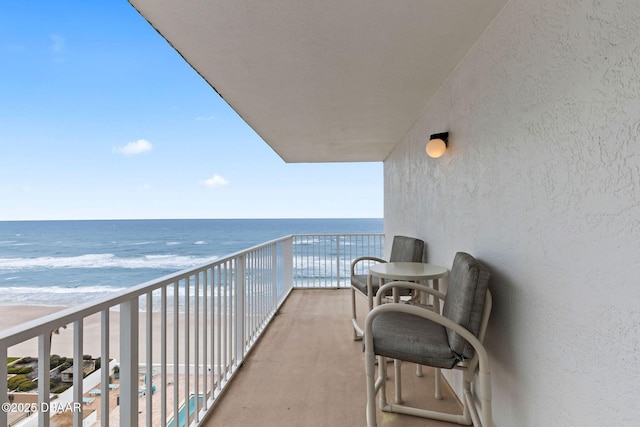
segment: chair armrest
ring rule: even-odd
[[[355,275],[355,268],[356,264],[362,261],[374,261],[382,263],[388,262],[385,260],[377,257],[369,256],[363,256],[361,257],[356,258],[351,262],[351,266],[350,270],[351,276]]]
[[[385,295],[388,290],[395,288],[411,289],[427,293],[436,297],[441,300],[445,300],[445,294],[430,287],[416,283],[412,282],[402,281],[394,281],[385,284],[381,286],[376,295],[377,301],[377,305],[381,305],[381,298]]]
[[[364,329],[365,350],[368,348],[373,350],[372,326],[374,319],[383,313],[394,312],[406,313],[430,320],[456,332],[470,344],[474,349],[479,359],[479,366],[481,375],[489,372],[489,361],[487,352],[485,348],[478,338],[465,328],[451,320],[433,311],[418,307],[400,303],[388,303],[379,305],[369,312],[365,320]]]

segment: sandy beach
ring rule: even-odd
[[[66,308],[61,306],[0,306],[0,330],[44,316]],[[101,321],[100,314],[98,313],[83,319],[83,354],[89,354],[95,357],[99,357],[101,353]],[[64,328],[59,329],[59,333],[53,334],[51,353],[71,358],[73,354],[73,324],[69,324]],[[110,358],[119,359],[120,351],[120,312],[111,310],[110,315]],[[155,311],[152,315],[152,355],[153,363],[160,363],[161,314]],[[9,357],[37,356],[38,350],[37,339],[33,339],[9,348],[7,353]],[[173,313],[167,313],[167,363],[173,363],[173,332],[174,318]],[[141,312],[139,316],[139,354],[143,360],[146,350],[146,312]],[[184,362],[184,331],[185,317],[182,312],[179,317],[179,361]],[[191,315],[189,323],[191,342],[195,340],[195,318]],[[199,343],[203,341],[202,336],[204,329],[202,318],[199,323],[199,333],[201,337]],[[223,326],[226,322],[220,322]]]
[[[10,327],[68,308],[63,306],[1,306],[0,311],[0,330]],[[100,314],[96,314],[84,319],[83,354],[90,354],[96,357],[100,356],[101,348],[100,344],[101,336]],[[51,353],[67,357],[73,357],[73,325],[72,324],[60,329],[58,334],[53,334]],[[37,339],[31,339],[8,349],[8,357],[37,356],[38,352]],[[111,312],[110,317],[111,338],[110,343],[111,357],[118,358],[119,354],[119,340],[117,339],[119,331],[119,312]],[[141,322],[145,317],[141,316]]]

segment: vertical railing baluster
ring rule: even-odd
[[[252,330],[252,341],[255,341],[256,337],[256,333],[259,327],[260,323],[261,304],[260,295],[260,286],[259,257],[255,250],[252,255],[252,264],[251,279],[253,286],[252,292],[254,296],[254,303],[255,307],[254,312],[254,324]]]
[[[253,284],[253,280],[254,274],[252,262],[253,258],[252,254],[247,254],[246,258],[243,258],[245,265],[245,275],[243,278],[243,282],[239,282],[239,286],[243,286],[247,289],[248,295],[248,315],[249,321],[248,328],[249,328],[247,337],[249,342],[253,339],[253,335],[255,324],[255,294]]]
[[[228,347],[229,333],[229,295],[227,291],[229,287],[227,281],[226,268],[223,277],[223,282],[222,293],[224,297],[222,308],[222,319],[223,324],[221,340],[222,346],[222,366],[224,370],[224,376],[225,380],[228,378],[227,375],[229,371]]]
[[[139,311],[138,298],[136,297],[120,304],[120,355],[121,359],[120,368],[120,427],[137,427],[138,423],[138,347],[139,335],[138,331],[139,315]]]
[[[105,396],[109,396],[110,366],[110,344],[109,340],[110,334],[110,314],[109,309],[106,309],[101,312],[101,397],[101,411],[100,415],[102,427],[108,427],[109,423],[109,399]]]
[[[233,358],[231,345],[233,325],[233,311],[232,313],[233,305],[233,290],[230,279],[232,279],[228,273],[228,270],[225,270],[225,279],[224,277],[225,285],[226,299],[225,310],[225,363],[227,368],[228,378],[232,372]]]
[[[334,258],[329,252],[335,249],[333,243],[334,239],[334,235],[329,235],[324,240],[324,250],[322,254],[321,253],[321,258],[325,264],[328,271],[325,277],[329,277],[329,281],[325,278],[325,283],[323,287],[339,288],[338,284],[333,282],[336,275],[334,262]],[[337,245],[337,239],[336,242]]]
[[[255,341],[256,335],[256,331],[258,330],[260,322],[260,305],[259,282],[259,273],[258,256],[256,252],[254,251],[251,258],[252,259],[251,274],[252,292],[254,301],[253,308],[253,318],[252,337],[252,341]]]
[[[144,385],[146,392],[146,423],[147,427],[151,427],[152,423],[152,406],[153,384],[153,358],[152,354],[153,336],[153,318],[152,320],[153,312],[152,294],[150,290],[146,295],[146,368]]]
[[[83,375],[84,371],[83,348],[83,319],[77,319],[73,325],[73,352],[74,356],[73,371],[73,398],[74,402],[80,403],[78,411],[73,410],[73,427],[82,427],[83,412],[82,408],[83,400]]]
[[[297,282],[299,287],[304,287],[304,270],[306,261],[306,257],[308,248],[305,239],[305,237],[301,237],[299,247],[300,254],[297,260]]]
[[[257,308],[257,320],[255,329],[254,334],[254,343],[262,324],[264,309],[264,299],[263,286],[264,282],[263,259],[264,248],[260,248],[255,255],[255,268],[256,286]]]
[[[255,322],[252,334],[253,341],[255,341],[257,332],[259,329],[261,321],[261,316],[262,302],[260,292],[261,279],[260,272],[260,261],[259,250],[253,252],[253,261],[252,276],[254,289],[255,301]]]
[[[211,270],[211,337],[211,390],[213,395],[214,389],[218,387],[219,381],[216,381],[216,347],[217,343],[216,338],[216,316],[217,311],[216,308],[216,298],[220,301],[220,297],[217,295],[216,286],[216,267],[212,267]]]
[[[266,279],[265,275],[266,271],[265,260],[267,249],[263,247],[259,249],[257,258],[258,264],[258,275],[259,297],[260,305],[258,329],[262,328],[264,321],[266,310],[266,288],[265,290]]]
[[[230,321],[229,316],[228,303],[229,305],[228,293],[229,285],[227,273],[227,265],[221,272],[221,286],[222,306],[222,310],[221,314],[222,318],[222,334],[220,338],[221,350],[222,357],[221,362],[224,373],[223,379],[227,379],[228,368],[227,357],[228,351],[227,347],[228,327]]]
[[[271,287],[273,295],[272,296],[272,302],[274,311],[277,306],[278,298],[277,285],[278,287],[277,272],[278,263],[277,252],[277,244],[273,242],[272,246],[271,255],[271,266],[272,270],[271,275],[272,286]]]
[[[325,284],[321,287],[326,287],[327,267],[326,262],[323,266],[322,259],[322,255],[326,248],[325,246],[326,242],[325,237],[318,235],[314,237],[314,247],[317,247],[317,253],[314,259],[314,265],[317,265],[314,272],[313,277],[313,286],[318,288],[321,276],[325,278]]]
[[[194,302],[194,356],[194,383],[195,405],[195,422],[199,423],[199,412],[201,403],[198,398],[199,394],[199,381],[200,383],[199,375],[200,369],[199,364],[200,360],[199,355],[200,348],[199,344],[200,338],[200,306],[199,302],[200,296],[200,288],[199,283],[200,273],[197,273],[195,277]]]
[[[208,383],[208,312],[208,273],[209,269],[205,269],[203,272],[203,296],[202,300],[203,304],[203,330],[202,334],[203,340],[202,346],[203,358],[202,364],[203,368],[203,394],[205,395],[204,404],[204,410],[206,411],[208,407],[207,389]]]
[[[180,300],[179,296],[180,280],[176,280],[174,283],[174,289],[173,338],[173,384],[174,388],[173,393],[173,414],[174,424],[178,423],[179,405],[180,373],[179,342],[179,333],[180,327],[179,312]]]
[[[258,268],[258,281],[259,308],[259,315],[258,330],[263,327],[263,322],[265,315],[265,292],[264,288],[265,282],[265,265],[264,267],[265,255],[266,249],[263,247],[259,249],[257,256]]]
[[[51,339],[53,331],[48,334],[50,335],[42,334],[38,337],[38,397],[40,408],[47,408],[50,402],[50,369]],[[50,424],[50,413],[47,411],[39,411],[38,426],[41,427],[48,427]],[[6,357],[1,359],[2,364],[6,366]],[[6,402],[6,399],[1,402]]]
[[[257,328],[259,315],[259,303],[257,287],[257,273],[256,256],[253,252],[250,257],[250,261],[248,274],[247,279],[251,290],[250,293],[252,301],[251,302],[251,341],[255,340],[255,332]]]
[[[168,381],[167,380],[167,285],[163,285],[161,289],[160,321],[161,325],[160,347],[161,391],[162,395],[161,402],[160,425],[165,427],[167,424],[167,399],[168,395],[167,390]]]
[[[341,287],[341,276],[340,272],[341,258],[341,241],[344,245],[344,242],[339,235],[335,235],[336,243],[336,272],[337,288],[340,289]]]
[[[264,321],[268,310],[267,303],[268,305],[267,292],[267,270],[266,259],[269,248],[263,247],[259,251],[259,268],[260,274],[259,278],[260,284],[260,299],[261,303],[260,320],[259,326],[261,329],[264,325]]]
[[[236,261],[236,271],[234,288],[237,294],[238,294],[236,311],[237,331],[238,336],[237,341],[237,354],[240,359],[244,359],[247,336],[246,335],[246,313],[249,308],[245,306],[246,298],[246,289],[245,285],[246,281],[246,270],[245,257],[241,255]]]
[[[221,390],[223,376],[222,353],[222,328],[221,324],[222,320],[222,297],[221,276],[220,271],[221,267],[220,264],[217,268],[217,285],[216,290],[218,303],[217,304],[218,307],[216,315],[217,318],[216,325],[217,334],[216,339],[216,343],[217,347],[216,352],[216,366],[218,366],[219,373],[218,374],[218,390]]]
[[[283,242],[282,252],[283,266],[283,287],[286,283],[287,288],[285,292],[284,287],[282,292],[287,293],[289,289],[293,286],[293,237],[290,237]]]
[[[185,308],[184,323],[185,321],[184,330],[184,370],[185,374],[184,397],[184,404],[188,411],[189,404],[190,382],[190,371],[189,367],[190,363],[190,291],[190,276],[185,277]]]
[[[0,361],[5,361],[2,363],[0,363],[0,403],[4,403],[9,402],[8,395],[8,367],[6,362],[8,358],[8,348],[4,345],[0,345]],[[0,426],[8,426],[8,415],[9,411],[0,410]],[[39,391],[40,400],[42,397],[42,393],[41,395]]]
[[[228,281],[231,292],[231,299],[230,303],[231,311],[231,315],[233,322],[230,321],[232,330],[233,337],[232,344],[233,360],[236,365],[237,366],[243,358],[242,354],[238,352],[238,347],[243,346],[244,335],[244,331],[238,331],[238,325],[244,328],[245,323],[243,318],[239,318],[238,309],[238,298],[244,298],[244,293],[238,291],[238,270],[239,266],[238,259],[235,258],[229,261],[229,277]],[[241,305],[245,301],[240,301]]]
[[[307,235],[307,242],[306,247],[307,251],[307,255],[305,263],[305,268],[304,272],[305,280],[305,287],[309,288],[310,284],[310,276],[311,278],[310,269],[313,267],[310,267],[312,261],[309,260],[311,259],[313,252],[313,248],[312,244],[311,237],[310,235]]]
[[[217,341],[216,334],[217,322],[216,318],[218,310],[217,309],[217,300],[219,300],[216,288],[216,280],[215,276],[216,272],[216,268],[215,266],[210,269],[209,277],[210,287],[210,315],[209,341],[210,353],[210,364],[211,368],[210,377],[212,396],[213,398],[215,395],[215,391],[217,388],[218,383],[216,377],[216,368],[217,364],[216,353]]]
[[[334,277],[338,278],[337,277],[336,267],[335,262],[335,257],[331,256],[330,251],[334,250],[333,241],[337,246],[339,243],[335,236],[335,235],[330,235],[325,242],[325,251],[323,255],[324,262],[328,264],[329,274],[329,286],[327,286],[325,279],[325,287],[339,288],[339,284],[336,282],[334,285]],[[339,249],[336,249],[336,255],[339,251]]]
[[[327,288],[333,285],[331,281],[332,277],[332,265],[328,262],[327,253],[328,255],[329,241],[331,240],[331,236],[318,236],[319,245],[318,262],[318,266],[322,265],[324,272],[320,275],[318,275],[316,281],[315,285],[318,287]],[[321,279],[324,277],[324,280]]]

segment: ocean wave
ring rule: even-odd
[[[141,242],[137,242],[129,244],[132,246],[141,246],[146,245],[155,244],[158,242],[154,241],[145,241]]]
[[[113,254],[87,254],[79,256],[67,257],[10,258],[0,258],[0,269],[14,271],[18,270],[39,269],[74,268],[94,269],[99,268],[113,268],[136,269],[144,268],[153,269],[183,269],[205,264],[217,260],[218,256],[206,257],[185,256],[177,255],[150,255],[134,257],[119,257]]]

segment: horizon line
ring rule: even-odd
[[[67,221],[187,221],[191,220],[195,221],[210,220],[347,220],[380,219],[384,219],[384,217],[240,217],[226,218],[87,218],[65,219],[0,219],[0,223],[5,222],[44,222]]]

